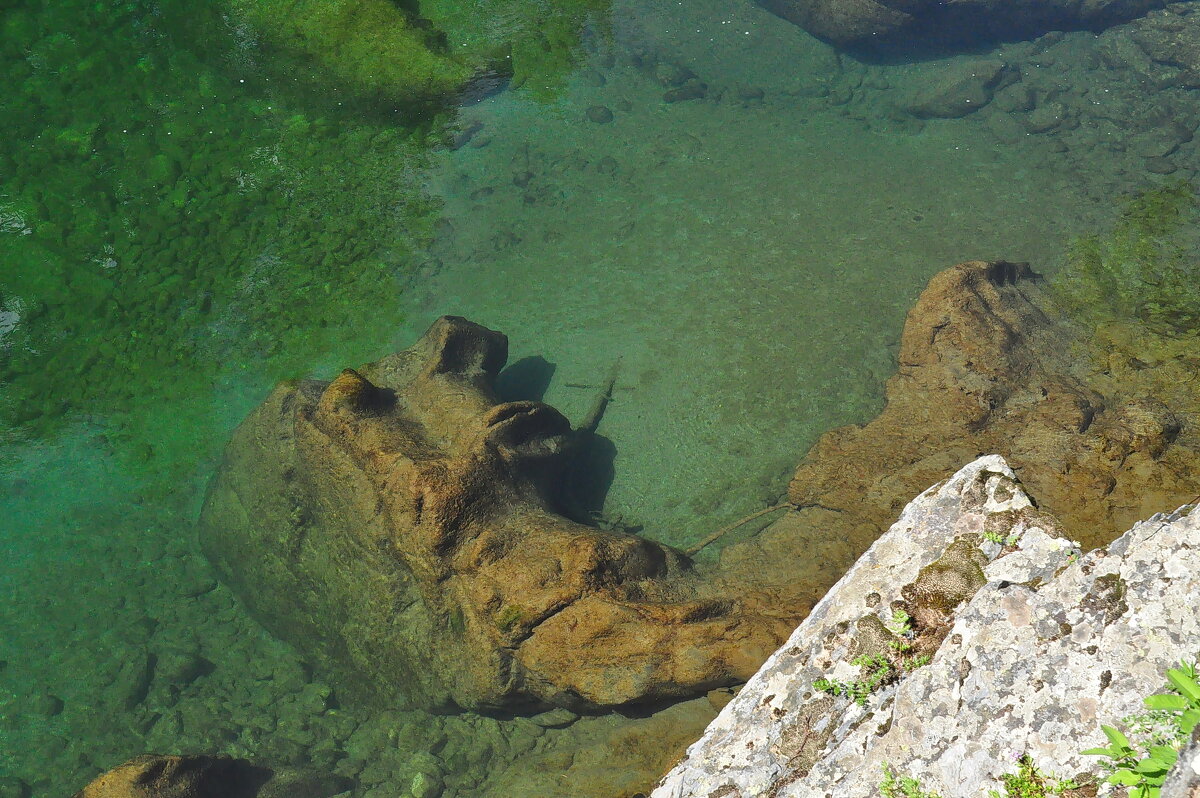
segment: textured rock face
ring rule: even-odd
[[[950,796],[982,795],[999,787],[999,776],[1015,771],[1014,758],[1027,753],[1036,765],[1066,777],[1098,771],[1096,758],[1080,756],[1081,750],[1105,744],[1099,726],[1143,709],[1141,698],[1160,689],[1165,669],[1200,650],[1200,510],[1155,517],[1137,525],[1106,548],[1081,556],[1074,544],[1053,534],[1053,524],[1038,514],[1002,458],[991,456],[979,459],[911,503],[894,526],[870,548],[727,707],[653,793],[654,798],[784,796],[877,796],[884,764],[919,781],[924,789]],[[931,661],[870,692],[862,705],[813,688],[818,678],[852,680],[858,672],[848,661],[877,648],[895,607],[906,607],[914,617],[915,649],[921,646],[930,614],[944,610]]]
[[[913,44],[962,45],[985,40],[1033,36],[1055,29],[1099,28],[1136,17],[1150,9],[1162,7],[1162,0],[1091,0],[1081,3],[1076,0],[764,0],[764,6],[774,13],[806,29],[811,33],[836,45],[863,50],[906,47]]]
[[[1180,752],[1179,759],[1163,786],[1160,798],[1200,798],[1200,727],[1196,728],[1188,744]]]
[[[1137,519],[1182,504],[1200,492],[1194,401],[1184,394],[1172,397],[1151,379],[1155,369],[1124,367],[1073,330],[1051,303],[1033,272],[1022,264],[965,262],[935,275],[910,312],[902,335],[898,371],[887,383],[885,409],[867,425],[843,427],[822,436],[797,469],[787,495],[797,509],[755,537],[723,549],[719,576],[733,584],[776,584],[777,604],[803,604],[832,584],[893,521],[908,499],[986,451],[1001,453],[1043,507],[1059,519],[1065,533],[1088,548],[1108,542]],[[771,564],[785,563],[790,570],[773,577]],[[797,598],[801,584],[811,592]]]
[[[686,556],[635,536],[610,533],[573,523],[554,510],[572,430],[564,416],[536,402],[497,403],[490,386],[507,358],[507,338],[463,319],[443,317],[411,348],[325,382],[284,383],[238,428],[200,518],[203,547],[222,577],[269,629],[342,671],[356,691],[421,706],[479,708],[604,707],[692,695],[748,677],[785,634],[743,614],[734,601],[698,596]]]
[[[245,760],[222,756],[191,755],[175,756],[148,754],[136,757],[99,776],[77,794],[74,798],[327,798],[351,786],[340,778],[258,766]]]

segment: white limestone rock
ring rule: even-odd
[[[1075,544],[1056,536],[1052,522],[1037,511],[1002,458],[988,455],[963,468],[948,481],[923,493],[838,583],[719,716],[655,790],[651,798],[819,798],[876,798],[884,763],[941,795],[968,798],[1002,788],[998,777],[1016,771],[1016,758],[1028,754],[1036,765],[1063,777],[1099,772],[1097,758],[1081,756],[1081,750],[1106,744],[1099,727],[1142,709],[1143,697],[1162,688],[1164,670],[1200,649],[1200,511],[1159,516],[1139,524],[1106,548],[1081,556]],[[818,678],[854,679],[860,669],[849,666],[872,629],[890,621],[894,601],[914,608],[946,562],[960,562],[965,575],[976,562],[983,576],[960,588],[977,591],[956,608],[929,664],[904,673],[898,682],[872,691],[863,705],[813,689]]]

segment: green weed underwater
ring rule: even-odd
[[[1113,320],[1137,320],[1159,335],[1176,336],[1195,332],[1200,325],[1200,227],[1200,206],[1194,185],[1180,181],[1137,194],[1129,200],[1109,231],[1075,239],[1068,248],[1065,270],[1054,280],[1057,292],[1065,307],[1075,316],[1097,326]]]

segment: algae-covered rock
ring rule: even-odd
[[[469,80],[498,72],[511,76],[514,85],[529,85],[537,95],[555,86],[571,69],[578,53],[584,26],[593,15],[607,9],[608,0],[489,0],[474,4],[443,0],[428,0],[404,5],[388,0],[229,0],[237,16],[251,24],[264,39],[281,48],[305,55],[358,93],[398,101],[424,101],[451,98],[464,90]]]
[[[1196,223],[1200,220],[1200,207],[1194,186],[1182,180],[1143,192],[1127,200],[1120,216],[1108,231],[1075,239],[1068,248],[1067,267],[1056,279],[1058,295],[1074,314],[1097,327],[1125,320],[1135,320],[1164,337],[1194,336],[1200,324],[1200,269],[1197,265]],[[1161,145],[1161,135],[1172,135],[1168,125],[1155,130],[1155,147],[1164,147],[1147,154],[1160,155],[1179,144],[1168,137],[1168,145]]]
[[[428,238],[438,202],[420,188],[425,159],[442,135],[338,110],[341,97],[324,86],[270,80],[234,36],[211,4],[98,4],[73,1],[5,10],[0,48],[9,86],[0,103],[10,133],[0,144],[0,215],[7,233],[0,239],[0,423],[22,436],[50,438],[81,417],[101,428],[124,473],[148,477],[173,494],[201,460],[216,456],[233,419],[218,420],[223,408],[234,408],[250,374],[262,379],[261,388],[307,369],[327,351],[369,351],[395,327],[399,289],[416,267],[413,251]],[[223,397],[212,403],[196,400],[216,387]],[[121,119],[121,125],[97,124],[99,119]]]
[[[349,691],[425,707],[538,709],[553,705],[589,709],[691,696],[748,677],[781,637],[779,628],[743,611],[734,600],[700,595],[686,556],[652,541],[575,524],[556,512],[572,431],[563,415],[540,402],[497,402],[490,386],[507,358],[507,338],[460,318],[443,317],[411,348],[325,382],[285,382],[238,428],[208,495],[201,519],[202,545],[217,571],[268,628],[342,674]]]
[[[231,0],[233,9],[273,44],[307,55],[358,91],[403,100],[425,100],[450,95],[457,91],[471,75],[471,68],[460,59],[450,55],[434,33],[416,25],[413,19],[391,0]]]

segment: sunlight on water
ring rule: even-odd
[[[959,260],[1008,258],[1054,273],[1066,242],[1111,220],[1120,195],[1193,175],[1200,162],[1191,134],[1200,115],[1182,67],[1131,53],[1130,29],[1151,37],[1156,18],[1101,33],[1051,33],[1026,42],[986,44],[969,55],[932,54],[857,61],[757,6],[587,0],[565,3],[348,0],[208,4],[20,0],[3,11],[0,171],[0,533],[0,796],[66,796],[117,763],[143,752],[225,753],[339,775],[356,796],[632,795],[646,788],[716,711],[703,696],[643,718],[553,710],[529,717],[440,714],[352,702],[298,650],[269,636],[213,574],[195,539],[200,502],[234,429],[280,380],[331,376],[410,345],[441,314],[463,315],[510,337],[502,398],[542,398],[578,425],[603,398],[587,508],[600,524],[684,548],[738,518],[780,502],[793,469],[820,434],[878,413],[906,312],[930,276]],[[670,723],[678,739],[650,752],[655,723]],[[1162,73],[1160,94],[1146,96],[1145,76]]]

